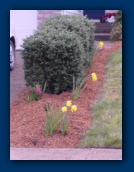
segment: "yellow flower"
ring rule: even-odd
[[[98,79],[95,73],[90,74],[92,75],[92,79],[93,81],[97,81]]]
[[[71,101],[67,101],[66,104],[66,106],[70,107],[71,105],[72,107],[72,102]]]
[[[77,111],[77,106],[75,105],[74,104],[71,108],[72,113],[73,112]]]
[[[101,48],[104,46],[104,43],[101,41],[100,40],[99,45]]]
[[[67,112],[67,107],[65,105],[63,108],[62,106],[62,112],[64,112],[62,113]]]

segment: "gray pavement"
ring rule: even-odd
[[[23,70],[23,61],[21,53],[21,51],[16,51],[15,55],[16,53],[15,67],[13,71],[10,71],[10,103],[16,99],[18,98],[18,94],[22,92],[25,87],[24,71]]]
[[[10,148],[10,160],[122,160],[122,149],[104,149],[96,148],[98,149],[92,148],[85,149],[65,148],[61,149],[53,148],[16,148],[11,147],[13,148]]]

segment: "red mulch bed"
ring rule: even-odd
[[[105,74],[105,64],[110,55],[114,52],[122,47],[122,42],[120,41],[113,44],[112,48],[107,49],[97,53],[93,59],[93,63],[88,73],[89,75],[94,72],[97,74],[98,80],[97,82],[93,82],[90,77],[87,81],[87,86],[78,99],[75,102],[72,98],[72,93],[66,92],[59,95],[52,95],[44,94],[40,101],[31,103],[27,103],[28,88],[18,96],[18,99],[11,103],[10,112],[10,147],[24,147],[57,148],[74,148],[78,147],[81,139],[92,124],[91,106],[99,94],[102,88]],[[46,136],[44,130],[45,120],[44,122],[45,116],[44,106],[46,99],[53,107],[56,104],[59,108],[66,104],[66,100],[72,100],[73,104],[77,105],[78,109],[73,115],[71,121],[70,126],[65,136],[62,136],[60,132],[58,131],[51,136]],[[36,139],[37,143],[34,147],[33,141]]]

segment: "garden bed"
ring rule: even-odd
[[[93,103],[98,97],[100,91],[101,91],[105,74],[105,63],[112,53],[122,47],[122,42],[115,42],[112,48],[104,50],[98,53],[94,56],[92,65],[89,71],[87,71],[87,76],[94,72],[97,73],[98,81],[94,82],[92,81],[91,77],[86,81],[87,85],[86,87],[80,96],[76,101],[73,100],[71,92],[65,92],[59,95],[44,94],[41,100],[37,102],[29,103],[27,101],[29,90],[27,87],[18,97],[18,99],[11,103],[10,110],[10,147],[31,147],[54,148],[74,148],[78,147],[80,141],[83,137],[88,129],[92,124],[91,107]],[[51,136],[46,136],[44,128],[45,124],[45,119],[46,111],[44,110],[45,100],[53,107],[56,103],[57,108],[64,106],[68,100],[71,100],[73,104],[77,105],[78,109],[73,115],[71,119],[70,126],[65,136],[62,136],[60,130],[59,130]]]

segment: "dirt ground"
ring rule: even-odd
[[[87,86],[78,99],[75,102],[72,98],[72,94],[68,92],[65,92],[59,95],[52,95],[44,94],[41,100],[37,102],[29,103],[27,101],[28,93],[29,91],[27,87],[26,89],[23,82],[22,86],[20,82],[20,84],[22,91],[18,97],[12,98],[10,109],[10,147],[24,147],[57,148],[74,148],[78,147],[81,139],[82,139],[86,132],[92,124],[92,120],[91,109],[93,103],[99,96],[99,94],[103,87],[103,83],[105,74],[105,64],[110,55],[117,50],[122,47],[122,42],[117,42],[113,44],[112,48],[106,49],[96,54],[94,57],[92,66],[88,72],[87,70],[87,75],[91,75],[91,73],[95,72],[99,80],[94,83],[90,77],[87,81]],[[49,137],[45,135],[44,127],[45,125],[45,117],[46,113],[44,109],[44,105],[46,100],[48,101],[50,105],[54,106],[56,102],[57,109],[66,104],[66,100],[72,100],[73,104],[77,105],[78,109],[72,116],[70,123],[70,126],[67,133],[63,138],[59,129],[56,133]],[[20,74],[24,78],[23,70],[15,76],[20,78]],[[14,76],[14,82],[18,82],[17,77],[16,79],[13,72],[12,75],[12,79]]]

